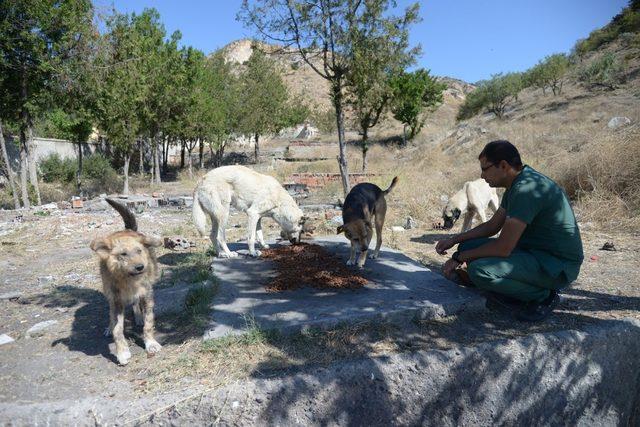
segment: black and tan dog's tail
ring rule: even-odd
[[[134,214],[123,204],[116,201],[112,199],[106,198],[106,202],[108,203],[120,214],[124,221],[125,229],[135,231],[137,231],[137,222]]]
[[[389,194],[396,185],[399,180],[398,176],[394,177],[390,185],[387,189],[383,191],[384,196],[385,195]]]

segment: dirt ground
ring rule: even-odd
[[[182,305],[175,314],[162,314],[157,320],[158,339],[164,346],[163,351],[152,359],[144,354],[140,331],[128,322],[126,332],[134,356],[127,367],[118,367],[112,354],[113,344],[102,333],[108,322],[107,304],[101,293],[96,258],[88,246],[94,237],[121,229],[121,220],[113,210],[93,211],[56,210],[49,215],[0,210],[0,334],[7,334],[16,341],[0,346],[0,398],[2,402],[26,403],[80,398],[90,395],[121,399],[134,398],[174,390],[200,392],[258,372],[263,376],[311,365],[325,365],[337,360],[481,342],[549,330],[576,329],[603,319],[640,318],[639,235],[599,229],[590,224],[581,224],[586,259],[577,282],[565,291],[559,311],[543,324],[525,325],[491,312],[454,316],[434,321],[418,323],[402,328],[392,325],[347,325],[328,331],[318,331],[287,337],[250,327],[246,336],[201,343],[202,326],[186,314]],[[138,218],[140,231],[164,236],[181,235],[195,242],[197,246],[181,253],[162,248],[159,258],[163,273],[158,289],[183,288],[206,278],[206,268],[208,240],[197,238],[190,222],[190,208],[171,208],[146,209]],[[445,259],[434,252],[434,244],[448,233],[418,224],[418,228],[394,233],[385,229],[384,244],[400,250],[437,272]],[[229,221],[228,241],[243,239],[245,217],[235,213]],[[56,320],[41,336],[27,337],[26,331],[38,322]],[[333,228],[321,212],[314,217],[319,230]],[[269,219],[264,230],[267,238],[275,238],[280,232]],[[612,242],[617,251],[600,250],[606,242]]]

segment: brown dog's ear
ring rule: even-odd
[[[339,234],[343,232],[344,232],[344,228],[341,224],[341,226],[338,226],[337,229],[337,234]]]
[[[90,243],[90,248],[98,254],[100,258],[105,259],[109,257],[111,250],[111,242],[104,238],[96,238]]]
[[[163,245],[163,243],[161,239],[155,237],[142,235],[140,239],[140,241],[144,246],[149,247],[159,247]]]

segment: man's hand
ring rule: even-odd
[[[445,277],[450,280],[453,280],[453,273],[457,267],[461,265],[462,264],[458,262],[451,258],[445,262],[442,269],[444,277]]]
[[[443,240],[437,242],[435,249],[438,254],[443,255],[447,254],[446,250],[447,250],[454,246],[456,243],[452,238]]]

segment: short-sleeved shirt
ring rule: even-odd
[[[507,217],[516,218],[528,224],[517,245],[518,248],[528,251],[534,255],[545,271],[553,277],[558,277],[564,273],[568,284],[577,278],[584,257],[581,237],[575,216],[565,193],[554,181],[528,166],[525,165],[508,190],[504,194],[500,206],[505,209]]]

